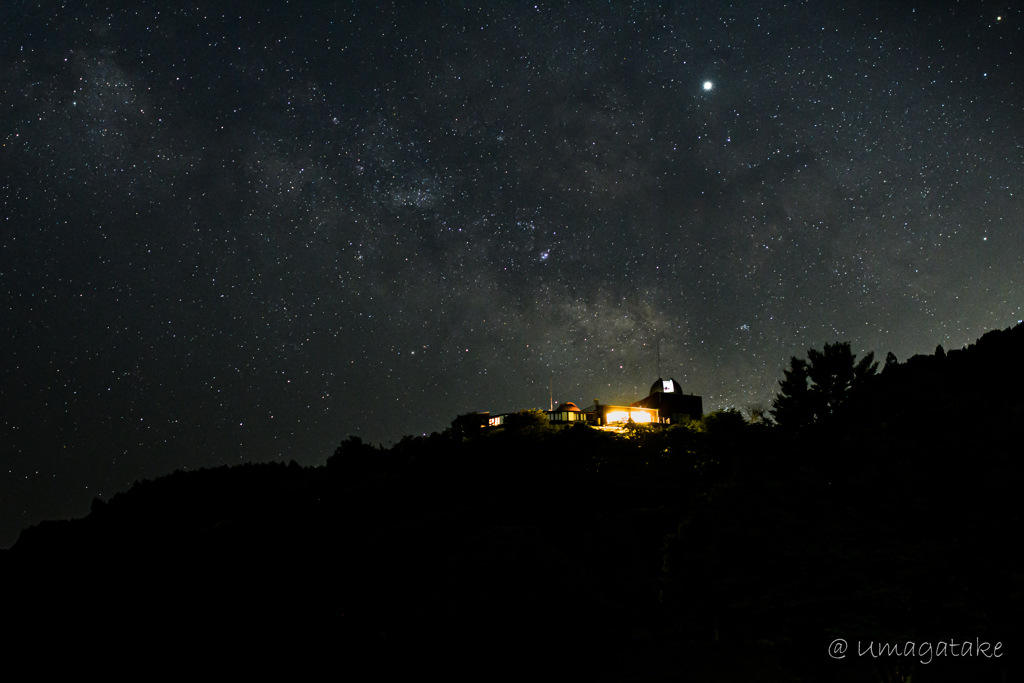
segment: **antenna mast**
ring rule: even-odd
[[[553,406],[553,371],[549,376],[549,390],[550,410],[552,413],[554,409]]]

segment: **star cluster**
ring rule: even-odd
[[[189,5],[161,2],[64,3],[16,1],[0,18],[0,335],[5,353],[0,405],[0,544],[40,518],[83,513],[92,497],[126,489],[133,480],[180,469],[276,458],[318,464],[349,433],[376,443],[444,428],[460,412],[545,406],[550,382],[557,400],[635,401],[660,373],[704,397],[706,409],[769,403],[788,356],[845,339],[860,353],[908,355],[962,345],[1023,318],[1024,176],[1020,10],[983,3],[742,3],[612,3],[588,5],[428,3],[421,7],[297,2],[265,5],[213,0]]]

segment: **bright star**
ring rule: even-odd
[[[713,83],[710,81],[705,81],[703,84],[703,88],[705,91],[709,91],[713,89]]]

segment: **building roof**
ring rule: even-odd
[[[566,402],[561,404],[556,408],[556,412],[563,412],[568,411],[583,412],[572,402]]]

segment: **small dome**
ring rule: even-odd
[[[682,394],[682,388],[674,379],[664,380],[660,377],[651,387],[650,394],[652,395],[660,393],[665,393]]]
[[[565,411],[574,412],[583,412],[572,402],[566,402],[556,407],[556,412],[567,412]]]

